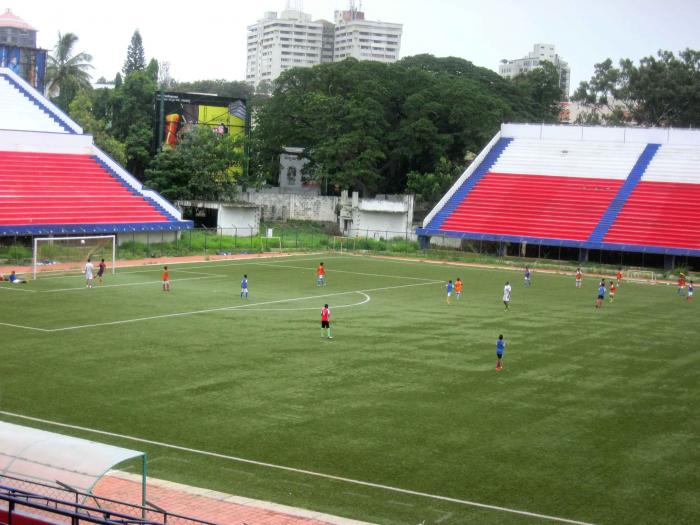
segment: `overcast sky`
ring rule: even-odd
[[[529,52],[535,42],[555,44],[559,55],[570,63],[573,91],[579,82],[590,78],[594,64],[609,57],[616,61],[621,58],[639,59],[662,49],[678,51],[687,47],[700,50],[700,0],[694,0],[396,0],[365,0],[361,3],[367,19],[403,23],[401,57],[424,53],[440,56],[458,56],[496,71],[501,58],[520,58]],[[58,32],[73,32],[80,37],[78,48],[93,55],[94,79],[103,76],[111,80],[121,68],[132,33],[137,27],[141,32],[147,57],[171,63],[171,76],[179,80],[222,78],[242,81],[245,76],[246,46],[246,27],[262,17],[264,11],[281,11],[287,6],[287,0],[237,0],[122,0],[118,2],[95,0],[0,0],[0,9],[8,8],[39,30],[38,46],[49,49],[54,48]],[[348,0],[303,0],[303,9],[315,18],[332,20],[334,10],[347,8]]]

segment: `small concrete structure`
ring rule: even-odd
[[[304,181],[303,174],[303,170],[310,160],[302,156],[305,149],[296,147],[285,147],[284,152],[280,156],[279,189],[284,192],[313,193],[317,195],[320,193],[319,184],[314,181]]]
[[[412,227],[414,204],[414,195],[378,195],[373,199],[360,199],[357,192],[353,192],[351,198],[346,191],[342,191],[340,201],[339,226],[344,235],[352,237],[380,237],[384,238],[403,237],[410,233]]]
[[[217,228],[228,230],[232,233],[240,230],[243,235],[257,235],[259,232],[259,227],[262,213],[259,205],[243,202],[229,202],[199,201],[181,200],[176,202],[180,208],[189,207],[197,209],[204,209],[217,210]]]

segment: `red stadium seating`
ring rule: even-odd
[[[672,246],[693,249],[700,249],[700,209],[697,205],[700,201],[700,184],[641,181],[632,193],[612,226],[605,237],[603,242],[618,244],[652,246]]]
[[[483,232],[488,234],[559,239],[569,239],[585,241],[598,223],[606,209],[624,181],[608,179],[537,175],[508,174],[488,172],[444,222],[440,229],[456,232]]]
[[[65,224],[105,224],[131,222],[145,223],[152,222],[167,222],[170,218],[137,193],[131,190],[89,155],[59,154],[0,151],[0,225]]]

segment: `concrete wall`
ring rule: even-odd
[[[390,238],[398,237],[405,238],[407,228],[405,214],[390,213],[375,211],[360,211],[356,216],[357,218],[349,232],[349,236],[374,237]]]
[[[117,245],[120,246],[125,243],[133,241],[144,244],[150,244],[166,242],[171,242],[177,240],[180,234],[178,231],[155,231],[151,232],[117,233]]]
[[[331,222],[337,222],[336,209],[339,201],[338,197],[323,196],[293,193],[282,193],[275,191],[264,190],[247,192],[239,194],[239,200],[258,205],[262,208],[262,220],[301,220]]]
[[[569,126],[537,124],[501,124],[501,136],[516,138],[531,138],[548,140],[572,140],[614,142],[630,142],[693,145],[700,145],[700,130],[664,128],[605,127],[601,126]]]
[[[222,204],[219,209],[217,220],[217,226],[224,229],[227,233],[231,230],[241,229],[241,233],[247,235],[257,235],[259,231],[260,218],[261,214],[260,208],[256,207],[238,207],[234,205]]]

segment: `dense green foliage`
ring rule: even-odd
[[[513,83],[486,69],[457,58],[436,58],[430,55],[419,55],[391,64],[347,60],[306,69],[290,69],[276,80],[272,97],[257,111],[253,147],[254,165],[272,181],[277,179],[279,154],[284,146],[303,147],[310,161],[307,170],[315,179],[328,181],[331,188],[360,190],[364,195],[379,192],[401,192],[406,188],[408,172],[432,173],[442,157],[454,165],[464,167],[466,153],[480,150],[504,121],[539,121],[552,119],[551,107],[560,94],[540,89],[549,76],[529,82]]]
[[[229,81],[222,79],[212,79],[210,80],[201,80],[186,82],[174,82],[171,88],[172,91],[185,92],[207,93],[225,97],[248,99],[252,97],[253,93],[253,89],[251,85],[242,81]]]
[[[57,44],[48,56],[48,62],[46,74],[46,93],[62,110],[67,111],[72,101],[81,89],[89,89],[91,76],[89,72],[93,67],[90,63],[93,57],[85,52],[75,52],[74,48],[78,41],[78,37],[71,32],[63,34],[59,32]]]
[[[486,269],[329,255],[296,258],[238,260],[171,266],[172,293],[160,291],[160,265],[122,268],[100,288],[85,290],[82,276],[40,279],[21,286],[32,294],[0,290],[0,336],[2,343],[2,419],[148,452],[150,476],[381,524],[510,525],[550,522],[531,517],[259,466],[12,417],[7,412],[164,443],[475,502],[597,524],[636,525],[694,525],[700,512],[697,487],[700,354],[693,344],[698,340],[697,305],[678,297],[673,287],[623,283],[614,304],[594,310],[597,278],[585,276],[582,290],[574,287],[573,276],[534,273],[532,288],[523,287],[519,270]],[[446,306],[444,283],[459,276],[465,283],[463,299]],[[319,338],[320,306],[330,303],[334,341]],[[501,332],[507,341],[503,372],[495,372],[495,340]],[[510,312],[504,313],[500,292],[506,279],[514,283]],[[316,288],[314,268],[320,260],[326,261],[328,286]],[[250,301],[238,299],[242,274],[250,277]],[[48,329],[75,328],[47,333],[10,325]]]
[[[200,126],[185,135],[176,148],[165,147],[156,156],[145,174],[145,182],[148,186],[161,192],[165,197],[173,200],[179,199],[228,200],[236,193],[236,185],[242,181],[242,145],[240,139],[228,134],[221,136],[214,133],[207,126]]]
[[[687,49],[675,56],[672,51],[659,51],[657,57],[651,56],[642,58],[637,66],[631,59],[620,60],[619,67],[614,67],[612,60],[608,59],[595,65],[595,72],[590,81],[581,83],[571,99],[586,105],[590,109],[580,116],[580,121],[585,123],[618,125],[630,123],[653,126],[700,127],[700,51]]]

